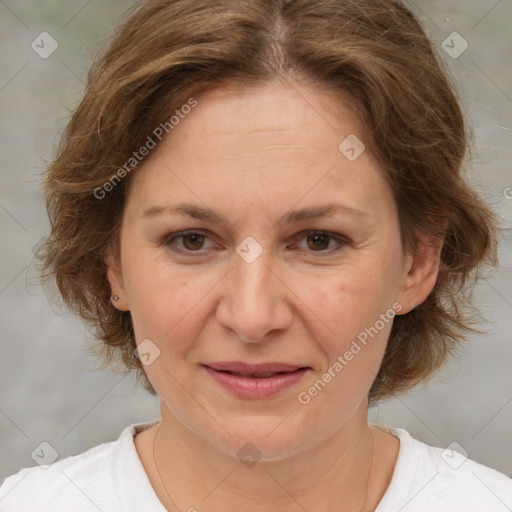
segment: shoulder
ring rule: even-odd
[[[64,499],[77,510],[89,510],[81,506],[84,499],[94,500],[98,500],[97,490],[87,499],[90,490],[97,486],[98,481],[102,483],[102,487],[112,487],[111,454],[115,442],[98,445],[83,453],[57,461],[48,466],[38,466],[22,469],[6,479],[0,489],[0,505],[2,511],[20,510],[42,510],[50,504],[58,506],[59,500]],[[37,501],[33,498],[37,497]]]
[[[0,511],[5,512],[14,512],[51,510],[56,511],[72,510],[77,512],[95,510],[122,510],[124,498],[120,495],[124,489],[123,479],[130,473],[143,470],[137,463],[133,439],[138,424],[124,428],[117,440],[96,446],[80,454],[59,460],[48,466],[38,466],[22,469],[5,480],[0,488]],[[120,476],[120,467],[123,472]]]
[[[376,511],[381,512],[401,510],[403,512],[435,511],[458,512],[480,512],[485,510],[502,511],[506,512],[512,510],[512,479],[502,473],[474,461],[461,453],[464,449],[459,445],[452,443],[446,449],[430,446],[414,438],[405,429],[380,427],[378,427],[396,436],[400,441],[400,450],[391,483]]]

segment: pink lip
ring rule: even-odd
[[[203,366],[205,369],[218,383],[238,397],[248,399],[261,399],[273,396],[297,383],[310,368],[306,367],[294,366],[288,364],[276,363],[249,364],[240,362],[221,362],[219,363],[209,363]],[[255,377],[250,375],[267,373],[277,373],[268,377]],[[234,372],[242,375],[227,372]]]
[[[209,362],[204,365],[216,370],[227,371],[246,374],[248,374],[278,372],[290,372],[302,368],[302,366],[276,362],[271,362],[255,364],[251,364],[242,362]]]

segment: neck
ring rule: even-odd
[[[200,510],[206,507],[212,512],[240,509],[264,511],[294,511],[300,508],[322,512],[332,511],[363,511],[368,501],[375,447],[371,431],[368,427],[366,408],[362,407],[342,428],[313,448],[282,460],[246,462],[218,450],[210,443],[185,427],[172,413],[162,406],[162,421],[156,426],[152,440],[152,455],[155,472],[160,483],[154,486],[158,496],[169,510]]]

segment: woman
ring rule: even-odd
[[[94,329],[109,363],[119,359],[142,378],[146,388],[161,399],[161,420],[127,427],[117,440],[41,468],[24,469],[7,479],[0,490],[1,510],[218,511],[474,511],[511,509],[512,481],[505,475],[451,452],[424,445],[402,429],[367,424],[368,406],[427,380],[472,329],[467,292],[485,264],[495,262],[495,217],[460,177],[467,144],[462,113],[430,43],[413,15],[400,1],[314,0],[256,0],[246,1],[150,0],[140,3],[118,30],[106,53],[94,64],[83,100],[71,120],[45,184],[52,231],[41,256],[45,279],[55,278],[64,301]]]

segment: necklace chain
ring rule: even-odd
[[[164,483],[160,472],[158,468],[155,451],[156,438],[159,432],[160,428],[160,424],[159,424],[153,440],[153,457],[156,469],[161,483],[169,500],[172,504],[176,510],[180,510],[176,505],[170,496]]]
[[[180,510],[176,505],[169,494],[163,480],[157,464],[155,449],[156,439],[160,429],[160,423],[153,439],[153,458],[155,466],[157,472],[161,483],[169,500],[172,504],[176,510]],[[373,436],[368,426],[368,431],[370,435],[371,441],[371,456],[370,463],[366,485],[365,499],[361,508],[359,512],[363,512],[365,507],[367,503],[368,496],[369,484],[373,462],[374,448],[374,443]]]
[[[367,429],[370,435],[371,441],[371,453],[370,464],[367,479],[366,485],[365,498],[362,506],[359,512],[363,512],[366,506],[368,498],[369,483],[370,479],[373,462],[374,450],[374,439],[369,426],[367,426]]]

